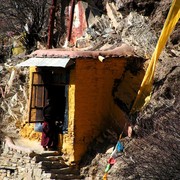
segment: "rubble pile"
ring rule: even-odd
[[[156,32],[150,29],[150,25],[147,19],[149,19],[148,18],[138,14],[135,12],[131,12],[127,17],[123,19],[118,18],[118,16],[115,16],[117,20],[116,19],[116,24],[118,21],[118,25],[117,27],[113,26],[112,20],[108,18],[108,14],[107,16],[102,16],[100,21],[98,21],[95,25],[94,23],[94,28],[89,28],[87,32],[91,37],[92,43],[93,43],[92,48],[91,50],[108,48],[110,45],[112,49],[113,48],[117,47],[119,45],[123,42],[127,43],[128,44],[134,48],[137,55],[143,57],[147,58],[147,56],[150,57],[155,47],[157,40],[157,36]],[[114,22],[115,19],[112,17]]]
[[[25,59],[25,55],[20,55],[22,56],[16,56],[12,57],[9,59],[4,63],[0,64],[0,77],[1,75],[0,84],[0,128],[3,133],[1,134],[3,135],[7,135],[11,137],[17,137],[19,132],[19,130],[22,124],[26,118],[27,114],[28,91],[27,89],[28,87],[28,68],[18,69],[14,66]]]

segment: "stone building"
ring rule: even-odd
[[[67,158],[69,162],[79,162],[88,149],[88,148],[96,137],[107,128],[112,126],[119,132],[123,129],[125,125],[129,120],[128,115],[144,75],[143,65],[144,59],[136,54],[133,48],[119,40],[117,34],[115,35],[113,29],[104,16],[100,22],[97,17],[101,15],[97,8],[95,8],[95,4],[88,2],[79,1],[73,6],[69,6],[66,16],[67,22],[66,21],[67,35],[63,48],[59,49],[39,50],[33,52],[28,60],[19,64],[18,66],[30,66],[30,72],[29,120],[29,124],[34,126],[33,130],[37,128],[38,123],[43,121],[42,112],[43,108],[46,104],[46,100],[50,98],[53,104],[56,108],[57,115],[63,122],[62,134],[60,136],[59,148]],[[91,28],[93,24],[97,24],[98,29],[103,31],[99,41],[93,44],[91,39],[96,37],[98,33]],[[113,7],[107,3],[106,8],[110,19],[114,19],[113,11]],[[114,42],[108,43],[104,43],[100,42],[102,38],[109,38]],[[29,137],[33,134],[23,129],[23,136]],[[35,139],[39,137],[33,135]]]
[[[138,70],[143,62],[142,58],[136,57],[132,48],[125,44],[122,45],[114,49],[109,49],[98,51],[87,51],[67,49],[38,50],[32,53],[30,59],[17,65],[18,66],[30,66],[30,86],[29,109],[29,123],[35,123],[35,127],[42,119],[42,111],[47,99],[51,98],[53,103],[56,108],[56,112],[63,122],[63,129],[59,146],[61,150],[66,156],[69,162],[79,162],[82,157],[85,153],[90,145],[96,137],[108,127],[113,126],[123,129],[125,122],[129,122],[126,114],[130,109],[140,84],[143,74],[143,70]]]

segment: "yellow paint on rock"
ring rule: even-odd
[[[23,127],[20,132],[21,136],[27,138],[31,140],[40,140],[41,138],[41,133],[35,132],[34,129],[34,124],[32,124],[26,123]]]
[[[12,54],[14,55],[18,55],[24,53],[25,53],[26,49],[22,42],[24,41],[24,36],[26,36],[22,33],[20,36],[14,36],[12,40],[13,42]]]
[[[26,50],[24,47],[15,47],[12,49],[12,53],[14,56],[17,55],[24,53]]]

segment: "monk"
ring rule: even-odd
[[[57,149],[58,141],[58,133],[56,129],[57,129],[57,128],[55,124],[55,119],[52,104],[51,106],[51,102],[48,98],[47,102],[47,106],[44,107],[43,112],[44,121],[43,124],[43,130],[42,135],[41,144],[46,152],[46,150],[55,150]]]

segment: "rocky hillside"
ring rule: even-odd
[[[132,116],[128,116],[133,125],[134,135],[132,138],[124,137],[122,141],[125,148],[123,153],[116,159],[116,163],[111,168],[108,175],[109,179],[180,179],[180,171],[179,167],[180,157],[180,147],[179,142],[180,138],[179,115],[180,110],[179,105],[180,99],[179,95],[180,91],[180,86],[179,82],[180,78],[180,22],[178,22],[175,29],[170,37],[166,46],[159,59],[155,73],[152,97],[150,103],[140,112]],[[87,31],[91,38],[90,42],[92,46],[91,50],[98,49],[105,45],[118,46],[122,41],[134,47],[137,55],[147,59],[150,58],[153,52],[171,4],[171,0],[113,0],[108,0],[100,1],[94,0],[93,6],[100,12],[98,19]],[[19,129],[23,124],[27,111],[28,83],[27,69],[23,69],[16,71],[16,77],[12,72],[12,66],[25,58],[23,57],[14,57],[0,64],[0,126],[1,136],[7,135],[14,136],[18,136]],[[96,179],[102,179],[109,158],[113,147],[117,141],[118,134],[114,133],[113,129],[107,130],[94,141],[86,156],[82,161],[81,165],[82,169],[81,173],[86,176]]]
[[[126,137],[121,140],[125,147],[124,152],[120,154],[115,163],[109,171],[108,175],[109,179],[179,179],[180,175],[179,162],[180,158],[179,153],[180,153],[179,138],[180,138],[179,115],[180,110],[179,105],[179,90],[180,86],[179,82],[180,78],[180,36],[179,38],[180,30],[180,23],[178,23],[169,40],[158,62],[156,70],[151,101],[143,110],[132,117],[129,117],[134,126],[134,134],[133,138]],[[170,7],[170,1],[157,1],[123,0],[118,0],[113,4],[108,4],[113,7],[114,18],[111,19],[111,23],[116,23],[116,33],[121,35],[121,40],[135,47],[138,54],[149,57],[154,49]],[[105,132],[93,143],[93,147],[89,149],[88,155],[82,160],[82,173],[95,179],[102,179],[112,151],[112,149],[117,141],[117,135],[114,135],[113,129]],[[106,13],[109,15],[110,11]]]
[[[12,57],[6,60],[6,62],[0,64],[0,78],[1,76],[0,83],[0,124],[1,138],[7,135],[11,137],[18,137],[19,135],[19,131],[20,127],[24,124],[22,124],[26,118],[27,114],[28,92],[28,68],[18,69],[14,68],[18,62],[24,61],[25,55],[21,55],[21,56]]]

